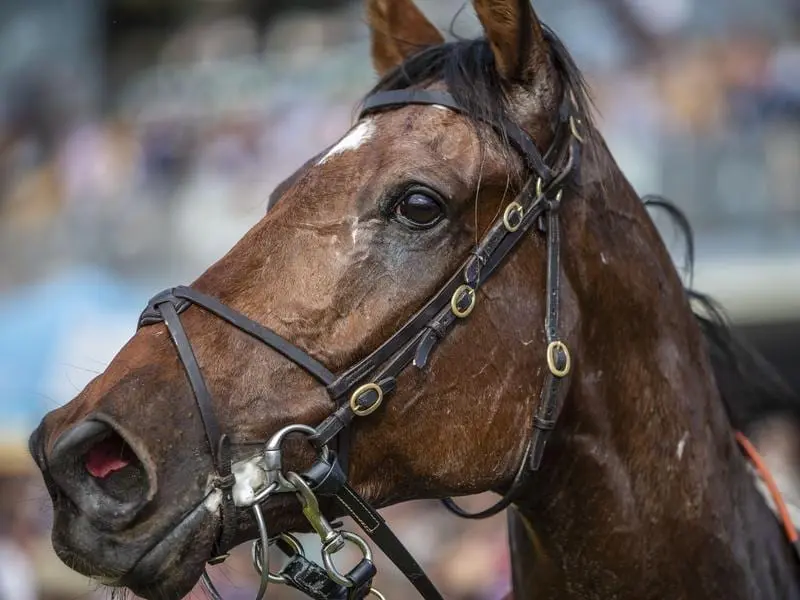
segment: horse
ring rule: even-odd
[[[333,521],[349,513],[428,600],[442,596],[375,509],[415,499],[440,499],[455,513],[476,519],[508,508],[514,598],[609,599],[800,599],[797,554],[757,487],[736,436],[760,413],[739,397],[751,389],[772,394],[763,364],[745,363],[725,324],[692,310],[697,299],[685,286],[646,208],[618,167],[594,124],[587,86],[565,47],[524,0],[472,0],[484,33],[479,39],[447,41],[410,0],[366,0],[372,59],[380,80],[366,96],[357,123],[340,141],[314,157],[276,189],[265,217],[189,287],[176,287],[153,297],[142,314],[137,332],[104,371],[68,404],[46,415],[29,442],[54,505],[53,546],[63,562],[107,585],[127,588],[148,599],[181,598],[202,578],[206,563],[222,561],[231,547],[255,538],[254,559],[262,574],[261,598],[269,581],[288,582],[315,598],[363,598],[376,592],[370,543]],[[288,533],[314,530],[323,542],[323,567],[305,560]],[[494,507],[469,515],[453,498],[489,491],[502,496]],[[342,574],[331,560],[343,545],[353,543],[364,556],[352,570]],[[274,542],[294,557],[280,573],[269,573],[266,550]],[[774,402],[797,412],[797,404],[775,391]]]

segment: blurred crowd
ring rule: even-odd
[[[355,104],[373,81],[360,2],[333,11],[288,13],[270,24],[266,35],[240,14],[190,19],[160,43],[149,66],[114,75],[115,87],[92,99],[76,92],[93,87],[47,57],[8,67],[0,61],[0,295],[80,265],[92,265],[153,290],[161,283],[187,282],[227,250],[263,213],[270,190],[304,161],[335,140],[351,125]],[[797,243],[800,238],[800,34],[797,8],[787,0],[767,0],[741,18],[730,18],[737,1],[710,13],[691,0],[543,1],[536,8],[574,51],[594,91],[600,126],[624,171],[641,193],[662,192],[684,208],[697,228],[710,231],[764,228],[757,246]],[[57,562],[46,540],[49,523],[46,497],[24,458],[8,458],[18,450],[2,450],[0,466],[0,600],[20,600],[107,597],[107,592],[71,574]],[[510,585],[503,516],[482,523],[461,523],[436,504],[422,501],[386,510],[387,518],[450,598],[491,600],[501,598]],[[257,585],[245,551],[213,572],[227,599],[249,599]],[[377,587],[390,598],[411,597],[397,572],[383,564]],[[462,1],[420,2],[445,29]],[[639,18],[638,46],[627,39],[614,10],[628,3],[627,18]],[[472,34],[474,26],[466,16],[454,25],[457,33]],[[274,589],[274,598],[297,597]]]
[[[76,85],[54,67],[24,69],[7,80],[0,119],[0,290],[70,261],[97,261],[114,268],[157,269],[165,252],[179,265],[191,264],[194,273],[223,252],[258,218],[274,185],[349,126],[355,104],[373,80],[359,5],[332,12],[292,14],[272,24],[267,47],[256,54],[256,35],[248,21],[234,17],[188,24],[163,43],[159,61],[130,75],[107,102],[107,110],[75,110],[64,90]],[[659,191],[678,201],[700,225],[765,222],[797,225],[800,94],[800,46],[792,36],[771,36],[766,29],[738,27],[682,40],[669,35],[643,59],[604,41],[603,31],[596,36],[597,48],[587,48],[586,33],[606,21],[573,18],[570,7],[544,10],[582,34],[576,51],[595,93],[601,127],[628,176],[643,193]],[[651,29],[665,28],[676,16],[664,10],[654,13]],[[452,12],[437,7],[436,14],[454,14],[460,3],[446,2]],[[197,235],[214,222],[214,236]],[[468,23],[456,30],[471,34]]]

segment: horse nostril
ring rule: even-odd
[[[87,471],[94,477],[98,479],[105,479],[113,473],[121,470],[138,460],[130,447],[118,434],[112,432],[111,436],[94,444],[84,456],[84,461]]]
[[[134,449],[116,429],[107,423],[96,420],[86,420],[63,433],[55,443],[48,459],[49,472],[57,485],[76,506],[101,529],[120,530],[131,524],[155,493],[155,482]]]
[[[128,443],[116,432],[112,431],[105,437],[93,444],[83,456],[83,463],[86,470],[91,477],[95,479],[100,488],[112,497],[121,500],[130,499],[147,488],[147,474],[138,457]]]
[[[59,465],[65,462],[72,462],[76,454],[80,454],[92,444],[102,437],[107,435],[111,430],[109,426],[99,421],[87,420],[82,422],[61,434],[56,441],[50,454],[49,461],[50,465]]]

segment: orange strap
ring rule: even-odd
[[[775,506],[778,512],[787,536],[791,543],[797,545],[799,537],[796,529],[792,521],[782,495],[775,482],[765,462],[755,447],[743,433],[737,431],[735,434],[737,441],[754,465],[760,476],[766,485],[772,497]]]

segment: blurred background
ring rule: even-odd
[[[44,413],[69,400],[103,367],[133,332],[138,314],[154,291],[191,281],[262,217],[271,188],[349,128],[356,103],[374,81],[361,2],[330,0],[3,0],[0,4],[0,600],[107,598],[111,593],[70,572],[55,557],[49,543],[50,504],[26,454],[25,438]],[[800,389],[800,145],[800,0],[535,0],[538,15],[565,40],[594,89],[600,127],[621,166],[641,194],[662,193],[686,211],[694,227],[698,247],[694,286],[720,299],[738,328],[767,355],[796,389]],[[500,598],[509,587],[504,518],[470,524],[451,517],[438,504],[422,502],[385,510],[388,520],[450,598],[492,600]],[[468,37],[479,31],[470,8],[459,13],[463,0],[419,0],[419,4],[439,27]],[[227,599],[250,600],[256,585],[245,551],[213,572]],[[395,570],[382,565],[377,586],[391,598],[413,597]],[[683,258],[680,238],[664,223],[664,233],[679,263]],[[273,599],[299,596],[272,588]]]

